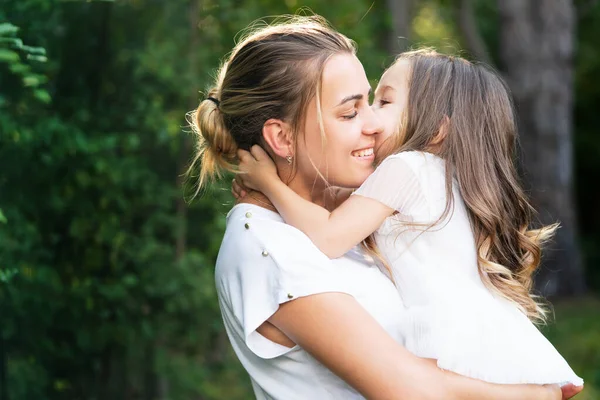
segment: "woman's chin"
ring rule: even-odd
[[[334,186],[336,186],[350,189],[354,189],[360,187],[364,182],[374,171],[374,168],[371,163],[367,168],[355,169],[348,169],[348,173],[349,172],[353,170],[355,172],[351,174],[347,174],[346,179],[341,179],[336,182]]]

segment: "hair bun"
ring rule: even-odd
[[[213,89],[205,99],[201,101],[198,107],[188,115],[188,120],[193,132],[196,136],[197,150],[197,154],[191,165],[193,166],[199,161],[201,166],[199,188],[208,181],[220,176],[223,170],[234,171],[234,162],[236,158],[237,146],[229,131],[225,126],[219,100],[217,100],[216,95],[217,90]]]

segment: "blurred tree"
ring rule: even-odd
[[[534,206],[540,211],[540,218],[543,223],[560,222],[561,226],[537,279],[537,286],[546,295],[579,295],[585,291],[583,272],[578,237],[576,205],[574,201],[573,120],[574,100],[574,60],[576,25],[577,21],[573,2],[569,0],[543,1],[535,4],[516,0],[503,0],[498,2],[500,21],[500,56],[504,73],[513,93],[519,115],[522,149],[522,161],[524,173],[530,187]]]
[[[573,1],[565,0],[534,3],[517,0],[498,1],[495,8],[491,1],[454,0],[453,5],[458,15],[458,23],[465,46],[474,58],[493,65],[493,60],[498,60],[498,65],[512,91],[518,115],[521,145],[520,162],[525,182],[529,190],[533,205],[539,212],[540,220],[544,225],[558,221],[561,225],[553,242],[548,247],[540,271],[536,276],[536,287],[544,296],[566,296],[581,295],[585,290],[583,266],[578,237],[577,207],[574,196],[574,141],[573,118],[575,37],[577,21]],[[493,33],[498,37],[498,55],[492,55],[481,31],[483,26],[488,29],[487,38],[489,43],[489,26],[497,26],[497,31]],[[476,6],[491,8],[498,21],[491,21],[489,16],[481,18],[482,13],[476,15]],[[478,24],[478,18],[484,20]]]
[[[409,46],[411,38],[411,26],[414,13],[415,0],[387,0],[388,7],[392,22],[391,25],[392,28],[388,38],[388,51],[392,54],[397,54],[405,50]]]

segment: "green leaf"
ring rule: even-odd
[[[29,54],[28,56],[27,54],[27,59],[30,60],[41,62],[45,62],[47,61],[47,57],[39,55],[35,55]]]
[[[47,91],[42,89],[35,89],[33,93],[35,98],[46,104],[50,103],[52,99],[51,98],[51,97]]]
[[[19,63],[15,63],[11,64],[9,68],[13,73],[23,75],[31,70],[31,68],[29,65],[18,62]]]
[[[5,49],[0,49],[0,62],[8,62],[12,63],[17,62],[20,60],[19,54],[11,50]]]
[[[8,38],[0,37],[0,44],[7,44],[15,48],[21,48],[23,45],[23,43],[21,39],[17,38]]]
[[[18,274],[18,270],[14,269],[2,270],[0,268],[0,282],[9,283],[12,278]]]
[[[47,80],[46,76],[36,74],[32,74],[24,77],[23,78],[23,82],[25,86],[30,87],[35,87],[40,85],[46,82]]]
[[[0,210],[0,221],[1,223],[5,223],[6,225],[7,221],[7,220],[1,209]]]
[[[14,34],[20,29],[16,26],[12,24],[8,23],[0,23],[0,35],[5,35],[3,36]]]
[[[24,45],[20,48],[24,51],[30,54],[35,55],[45,56],[46,54],[46,50],[42,47],[36,47]]]

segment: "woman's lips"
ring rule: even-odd
[[[374,154],[374,150],[373,147],[354,151],[350,154],[354,157],[363,159],[372,158]]]

